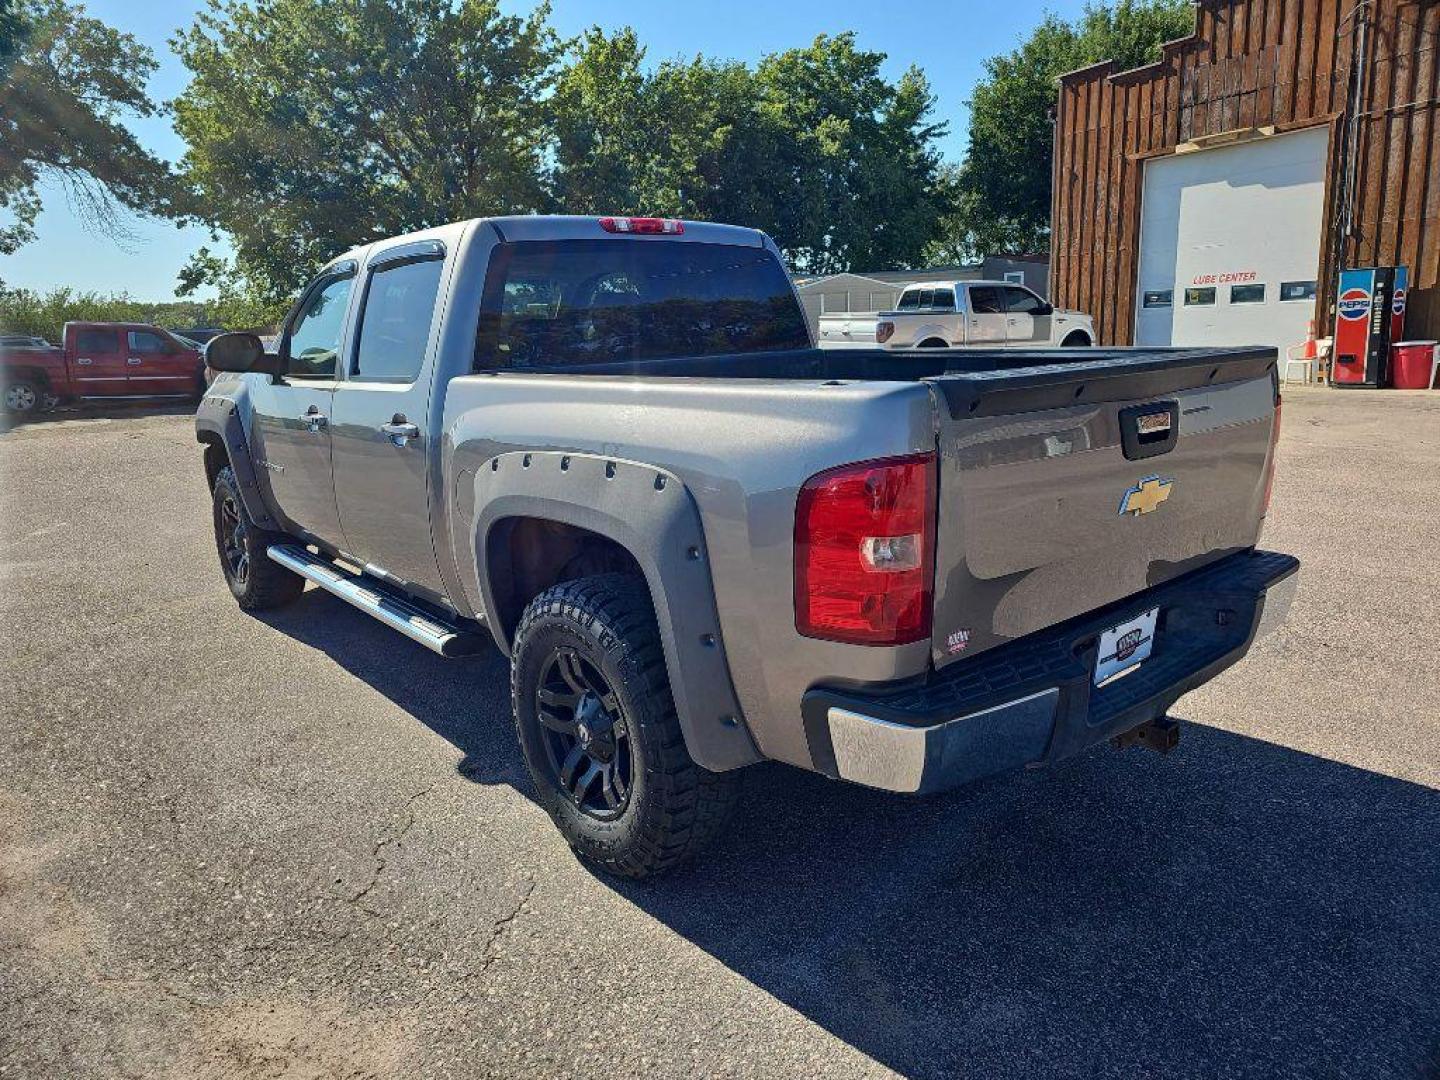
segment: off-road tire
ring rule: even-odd
[[[223,575],[239,606],[245,611],[257,611],[279,607],[296,599],[304,589],[304,579],[269,559],[265,550],[272,544],[286,541],[285,535],[262,529],[256,525],[247,512],[232,467],[227,464],[217,472],[212,494],[214,531]],[[237,574],[233,559],[227,555],[227,539],[238,544],[245,556],[245,573]],[[230,518],[232,514],[238,518],[239,537]]]
[[[713,773],[696,764],[687,752],[669,685],[660,636],[644,580],[622,573],[606,573],[565,582],[541,593],[526,608],[516,632],[512,654],[512,707],[520,746],[543,806],[577,854],[611,873],[637,879],[662,874],[686,863],[723,831],[739,798],[740,772]],[[584,812],[562,788],[544,741],[538,698],[542,673],[558,652],[572,650],[608,683],[618,703],[631,755],[629,795],[618,817],[604,821]]]
[[[39,412],[44,406],[46,395],[44,386],[29,378],[20,377],[6,380],[3,385],[3,396],[0,396],[0,403],[6,412],[19,416],[29,416]]]

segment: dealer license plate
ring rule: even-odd
[[[1094,680],[1097,686],[1133,670],[1151,654],[1159,607],[1148,610],[1131,619],[1105,630],[1100,637]]]

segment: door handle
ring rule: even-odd
[[[402,448],[407,445],[409,439],[418,438],[420,432],[417,425],[408,421],[404,414],[396,413],[391,422],[380,425],[380,431],[387,436],[394,445]]]
[[[131,357],[127,359],[127,364],[131,366],[137,366],[142,363],[142,359],[137,357]]]
[[[307,423],[309,432],[318,433],[326,424],[328,419],[325,415],[320,413],[317,407],[311,406],[301,418]]]
[[[76,360],[77,365],[88,366],[93,364],[93,359],[86,357],[78,357]]]

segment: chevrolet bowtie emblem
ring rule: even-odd
[[[1138,516],[1151,513],[1169,498],[1173,484],[1173,479],[1163,479],[1156,474],[1143,479],[1125,493],[1120,502],[1119,515]]]

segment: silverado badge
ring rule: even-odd
[[[1120,502],[1119,515],[1138,516],[1151,513],[1169,498],[1173,484],[1173,479],[1163,479],[1156,474],[1143,479],[1126,491]]]

